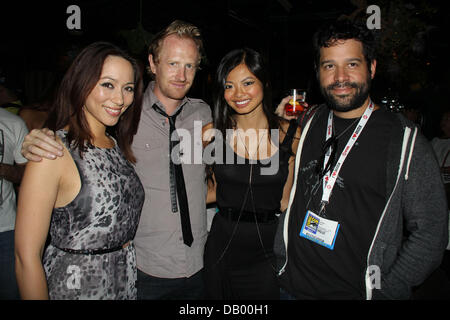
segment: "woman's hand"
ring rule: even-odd
[[[287,115],[285,110],[285,106],[289,101],[289,100],[293,98],[292,96],[288,96],[284,98],[283,98],[278,106],[275,111],[276,115],[287,120],[297,119],[296,118],[295,116],[289,116]]]

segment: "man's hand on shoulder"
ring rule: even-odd
[[[47,128],[42,129],[33,129],[29,134],[25,136],[24,143],[23,141],[21,152],[24,157],[30,161],[40,162],[42,158],[46,158],[51,160],[56,159],[57,156],[63,156],[63,146],[56,141],[54,132]]]

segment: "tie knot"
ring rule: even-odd
[[[152,106],[155,111],[160,114],[167,118],[168,118],[170,124],[174,125],[176,120],[176,117],[181,113],[182,109],[183,108],[179,108],[173,115],[169,116],[165,111],[161,109],[158,105],[155,104]]]

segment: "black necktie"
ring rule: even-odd
[[[178,197],[178,202],[180,206],[180,215],[183,238],[185,244],[190,247],[193,241],[193,237],[191,228],[188,203],[183,172],[181,163],[177,164],[174,164],[172,158],[172,149],[180,142],[179,140],[173,141],[171,138],[174,131],[176,130],[175,125],[176,118],[182,110],[182,107],[174,114],[171,116],[167,115],[164,111],[155,104],[153,106],[154,110],[168,119],[170,127],[169,134],[169,157],[170,161],[169,164],[170,186],[172,212],[177,212],[177,195]]]

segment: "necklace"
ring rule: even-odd
[[[335,137],[335,140],[337,140],[347,132],[356,122],[360,120],[360,116],[359,118],[355,118],[351,123],[351,124],[344,129],[339,135]],[[333,117],[333,134],[334,132],[334,127],[335,129],[334,120],[334,114]]]
[[[256,227],[259,240],[265,256],[267,260],[270,264],[271,268],[277,273],[277,269],[273,265],[265,248],[262,238],[256,213],[255,202],[253,194],[252,184],[253,170],[253,162],[250,161],[250,165],[249,182],[247,192],[242,205],[241,210],[238,221],[239,222],[248,194],[250,195],[253,212]],[[265,136],[267,132],[267,129],[264,129],[264,132],[260,138],[255,152],[253,157],[258,153],[259,147],[262,140]],[[246,151],[251,160],[250,154],[238,131],[237,135],[243,144]],[[236,230],[238,222],[235,227]],[[234,231],[233,234],[234,237]]]

